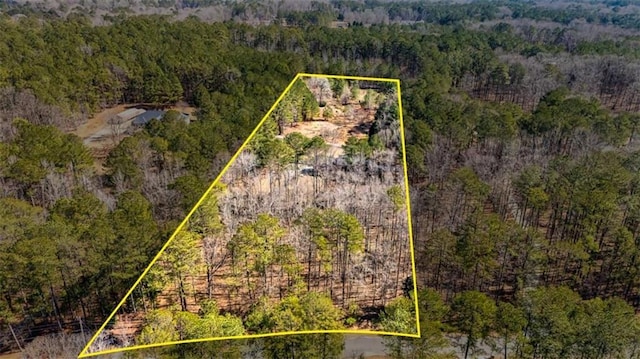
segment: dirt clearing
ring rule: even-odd
[[[151,109],[148,105],[140,104],[124,104],[106,109],[96,114],[85,123],[78,126],[76,130],[72,132],[80,138],[85,146],[90,149],[94,158],[94,168],[98,174],[104,173],[103,165],[109,152],[125,137],[129,135],[133,119],[127,121],[116,126],[109,124],[109,119],[126,110],[134,108]],[[195,107],[190,107],[187,103],[181,102],[166,108],[166,110],[175,110],[192,116],[196,109]]]
[[[121,140],[123,136],[114,140],[114,129],[123,134],[131,125],[131,121],[125,122],[116,129],[109,124],[109,119],[122,112],[128,109],[135,108],[150,109],[149,106],[141,104],[123,104],[118,106],[106,109],[100,112],[83,124],[79,126],[73,133],[82,139],[85,146],[94,149],[99,149],[112,148]],[[164,110],[174,110],[191,115],[195,112],[196,108],[192,107],[185,103],[177,103],[176,105],[168,107]]]

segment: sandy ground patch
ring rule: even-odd
[[[123,104],[118,106],[106,109],[96,114],[85,123],[79,126],[73,133],[82,139],[85,145],[90,148],[95,149],[112,148],[121,138],[117,139],[114,143],[113,132],[114,128],[108,124],[108,120],[119,113],[128,109],[138,107],[138,104]],[[186,103],[181,102],[166,109],[168,110],[175,110],[192,115],[197,110]],[[120,126],[117,131],[123,133],[130,127],[132,121],[128,121]]]
[[[290,134],[295,132],[300,133],[307,137],[311,137],[318,136],[322,137],[325,141],[330,142],[334,142],[338,138],[335,138],[340,128],[340,126],[327,121],[310,121],[306,122],[300,122],[293,125],[289,127],[285,127],[284,131],[284,135]]]
[[[104,174],[104,170],[103,166],[108,154],[127,134],[132,124],[132,120],[122,124],[116,128],[108,124],[109,119],[121,112],[129,108],[134,108],[139,106],[139,104],[123,104],[110,108],[106,109],[96,114],[86,122],[78,126],[76,130],[72,132],[80,138],[85,146],[90,149],[94,158],[94,168],[97,174]],[[184,102],[179,102],[166,110],[175,110],[192,115],[196,112],[196,108],[190,106]],[[114,130],[121,134],[114,137]]]
[[[123,111],[127,108],[127,105],[122,105],[107,109],[97,114],[92,118],[85,123],[79,126],[73,133],[82,139],[85,140],[91,137],[100,131],[108,127],[108,119]]]

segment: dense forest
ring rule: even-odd
[[[638,191],[640,184],[640,65],[637,1],[559,2],[491,1],[440,3],[353,1],[314,2],[288,8],[249,2],[176,2],[192,9],[211,5],[231,9],[229,16],[212,23],[191,15],[177,20],[168,15],[135,16],[120,4],[105,6],[110,13],[98,27],[92,14],[3,1],[0,22],[0,348],[21,351],[24,357],[75,357],[128,290],[297,72],[399,78],[407,144],[421,339],[384,338],[388,355],[394,358],[474,357],[483,353],[519,358],[637,358],[640,354],[640,206]],[[103,109],[123,104],[167,105],[182,100],[197,108],[197,120],[187,125],[170,117],[153,121],[110,148],[103,162],[72,131]],[[340,357],[347,336],[328,335],[232,342],[216,342],[156,350],[153,355],[171,357],[252,357],[252,349],[267,357]],[[412,317],[410,292],[378,315],[379,327],[400,332]],[[294,305],[270,308],[273,317],[295,318],[301,329],[314,324],[306,311],[325,302],[316,298],[297,298]],[[199,327],[214,326],[225,318],[212,303],[196,318],[181,318]],[[352,151],[368,151],[365,146],[353,145]],[[173,326],[178,318],[164,317]]]

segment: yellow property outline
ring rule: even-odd
[[[382,78],[351,76],[298,73],[281,94],[265,115],[218,175],[212,183],[180,224],[120,302],[80,353],[78,359],[127,351],[181,344],[219,340],[242,339],[247,339],[289,335],[312,334],[368,334],[397,336],[415,338],[420,338],[420,332],[419,310],[417,294],[417,285],[411,216],[410,205],[409,186],[408,182],[404,127],[400,83],[399,79]],[[389,82],[395,83],[397,89],[401,142],[407,215],[413,286],[413,293],[416,318],[416,334],[412,334],[365,330],[332,330],[296,331],[222,337],[217,337],[185,340],[141,345],[89,353],[88,350],[138,285],[173,240],[177,233],[183,228],[195,211],[209,194],[246,146],[249,143],[290,89],[300,77],[330,78],[335,79]]]

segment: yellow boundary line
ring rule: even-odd
[[[400,79],[351,76],[298,73],[288,85],[248,137],[228,162],[216,178],[186,216],[157,254],[95,334],[79,354],[78,359],[127,351],[181,344],[236,339],[247,339],[291,335],[314,334],[368,334],[420,338],[420,330],[419,311],[417,295],[417,284],[411,218],[409,188],[408,184],[405,142],[400,85]],[[176,341],[142,345],[107,350],[89,353],[88,350],[138,285],[173,240],[177,234],[186,224],[197,209],[252,139],[287,93],[300,77],[325,78],[368,81],[391,82],[395,83],[397,87],[401,143],[402,147],[404,178],[407,212],[412,272],[414,287],[414,301],[416,317],[417,334],[398,333],[378,331],[358,330],[333,330],[295,331],[224,337],[217,337]]]
[[[411,210],[408,177],[408,166],[406,158],[406,153],[405,136],[403,115],[400,80],[396,80],[397,87],[398,105],[400,128],[400,135],[401,141],[403,162],[404,178],[407,213],[409,243],[410,249],[413,285],[414,302],[416,317],[416,323],[417,337],[420,338],[421,334],[419,314],[419,309],[417,287],[417,280],[414,248]]]
[[[298,76],[299,77],[327,78],[339,79],[350,80],[354,80],[384,82],[392,82],[396,83],[399,90],[399,79],[384,78],[366,77],[355,76],[337,75],[314,74],[304,73],[299,73]]]
[[[419,338],[419,336],[412,334],[365,330],[310,330],[306,331],[284,332],[245,335],[226,337],[216,337],[197,339],[191,339],[179,341],[174,341],[142,345],[122,348],[112,349],[82,355],[78,358],[85,358],[137,350],[148,349],[174,345],[201,343],[214,341],[231,340],[237,340],[256,339],[274,337],[302,335],[321,334],[345,334],[386,336]]]

